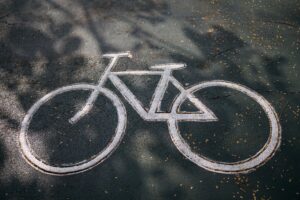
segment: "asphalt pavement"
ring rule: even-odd
[[[61,200],[126,199],[130,200],[197,199],[205,200],[224,199],[280,200],[284,199],[295,200],[300,199],[300,134],[300,84],[299,79],[300,67],[300,0],[247,0],[243,1],[229,0],[144,0],[89,0],[32,0],[28,1],[2,0],[0,4],[0,199]],[[36,102],[47,94],[62,87],[81,83],[96,85],[109,63],[109,59],[101,57],[107,53],[131,51],[132,58],[120,58],[112,71],[150,70],[150,66],[168,63],[185,63],[187,67],[171,72],[180,84],[188,89],[202,82],[216,80],[225,80],[245,86],[263,97],[274,109],[281,127],[281,136],[271,155],[263,162],[249,170],[228,174],[224,172],[199,166],[178,151],[170,134],[171,129],[166,121],[144,119],[124,95],[124,88],[119,90],[108,80],[103,86],[113,92],[111,98],[101,92],[90,112],[75,124],[70,124],[69,119],[82,109],[91,92],[91,86],[78,86],[50,98],[30,118],[26,141],[30,146],[32,154],[40,161],[54,167],[65,167],[75,164],[80,165],[88,159],[92,159],[110,144],[120,119],[124,119],[124,136],[113,153],[106,155],[100,164],[75,174],[53,174],[25,160],[19,140],[24,117]],[[252,158],[269,143],[270,129],[274,128],[263,108],[241,90],[219,86],[200,89],[193,94],[216,115],[219,121],[176,122],[181,137],[195,154],[219,163],[234,163]],[[120,80],[127,86],[141,103],[146,112],[150,111],[154,92],[160,80],[160,75],[139,75],[134,73],[120,76]],[[170,83],[162,99],[160,113],[171,113],[174,101],[181,91]],[[187,101],[177,108],[178,112],[197,112],[193,103]],[[121,102],[127,114],[119,117],[115,99]]]

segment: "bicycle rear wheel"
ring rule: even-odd
[[[219,80],[215,81],[204,82],[199,84],[188,89],[187,92],[193,94],[199,90],[204,89],[210,87],[223,87],[239,91],[253,99],[257,103],[259,104],[262,109],[265,113],[269,121],[270,131],[268,139],[264,146],[254,155],[246,159],[236,162],[221,162],[210,159],[202,155],[200,155],[192,151],[191,148],[181,135],[179,129],[177,120],[171,118],[168,122],[168,125],[171,138],[177,148],[184,156],[197,165],[201,167],[210,171],[219,173],[228,174],[243,173],[247,173],[254,170],[268,161],[274,154],[280,145],[281,139],[281,127],[279,123],[278,117],[274,109],[270,103],[262,96],[254,91],[244,86],[235,83]],[[175,101],[172,108],[172,113],[175,115],[183,102],[186,100],[186,95],[182,93]]]
[[[54,175],[66,175],[78,173],[88,170],[94,167],[109,157],[116,148],[117,148],[121,141],[125,132],[126,124],[126,112],[125,108],[123,104],[116,95],[109,90],[104,88],[98,88],[100,94],[106,97],[113,105],[116,109],[118,119],[118,123],[114,133],[110,141],[102,151],[88,159],[76,163],[59,166],[54,166],[46,163],[41,159],[38,158],[35,153],[32,149],[29,143],[28,138],[28,130],[34,116],[39,109],[46,103],[58,95],[68,92],[73,91],[77,91],[84,90],[91,91],[96,89],[96,86],[87,84],[77,84],[63,87],[53,91],[49,93],[36,102],[30,109],[27,113],[22,123],[21,128],[19,139],[20,146],[22,154],[25,159],[30,165],[44,173],[48,173]]]

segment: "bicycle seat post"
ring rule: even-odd
[[[117,62],[120,57],[127,57],[132,58],[132,54],[128,51],[129,52],[114,53],[108,54],[104,54],[103,57],[110,58],[111,60],[104,72],[101,76],[98,82],[98,87],[96,88],[102,87],[102,86],[106,81],[108,77],[110,72]],[[100,92],[98,89],[95,89],[91,94],[87,100],[85,104],[80,111],[77,112],[73,117],[69,119],[70,124],[74,124],[89,112],[93,106],[94,103],[98,96]]]
[[[102,55],[103,58],[110,58],[111,60],[109,64],[106,68],[104,73],[103,74],[100,78],[98,82],[98,85],[101,86],[104,84],[107,79],[108,76],[111,71],[116,64],[119,58],[124,57],[132,58],[132,55],[130,51],[126,51],[128,52],[115,53],[111,53]]]

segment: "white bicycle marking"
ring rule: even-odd
[[[201,156],[193,152],[188,145],[184,140],[179,133],[178,128],[178,124],[176,120],[172,119],[168,121],[171,136],[172,140],[176,146],[179,151],[186,157],[193,162],[199,166],[204,168],[210,171],[224,173],[228,174],[241,173],[246,173],[253,170],[266,162],[270,159],[278,148],[280,144],[281,138],[281,129],[277,115],[275,111],[268,101],[260,95],[254,91],[250,89],[235,83],[228,82],[220,80],[221,81],[211,81],[205,82],[188,89],[189,94],[205,88],[210,87],[225,87],[229,88],[234,89],[243,93],[250,97],[258,103],[262,108],[267,115],[270,123],[270,134],[268,140],[264,146],[254,155],[247,159],[237,162],[229,163],[214,161],[203,156]],[[172,109],[172,113],[176,113],[178,109],[185,99],[185,95],[180,95],[174,103]]]
[[[112,59],[105,71],[98,81],[98,85],[80,84],[66,86],[53,91],[43,97],[32,106],[26,115],[22,123],[19,140],[22,153],[26,161],[35,168],[45,173],[56,175],[66,175],[78,173],[91,169],[109,157],[113,151],[117,148],[121,141],[125,132],[127,117],[125,107],[119,98],[113,92],[103,87],[107,80],[110,80],[128,102],[143,119],[149,121],[167,121],[169,129],[172,140],[179,151],[187,158],[199,166],[210,171],[227,174],[242,173],[250,172],[263,164],[274,155],[280,144],[281,138],[281,130],[277,114],[269,102],[260,95],[252,90],[238,84],[224,81],[214,81],[204,82],[188,89],[184,88],[172,75],[172,71],[184,68],[186,64],[178,63],[172,63],[153,66],[150,68],[157,71],[133,71],[111,72],[120,57],[132,57],[129,51],[115,54],[106,54],[102,56]],[[37,158],[31,149],[27,137],[28,129],[34,114],[42,105],[56,96],[65,92],[78,90],[91,90],[91,94],[82,108],[73,117],[69,119],[69,123],[74,124],[90,112],[99,94],[102,94],[111,100],[117,111],[118,117],[118,125],[110,143],[105,148],[105,149],[91,159],[72,164],[61,166],[52,166]],[[208,87],[226,87],[240,91],[254,100],[260,105],[268,117],[270,124],[270,134],[267,142],[259,152],[253,156],[245,160],[233,163],[229,163],[214,161],[193,152],[189,146],[180,135],[178,127],[178,121],[206,122],[219,120],[214,113],[197,98],[192,94],[196,91]],[[147,112],[142,104],[118,76],[124,75],[134,75],[138,76],[147,75],[160,75],[161,78],[150,102],[150,108]],[[181,93],[174,102],[170,113],[161,112],[160,107],[163,98],[169,83],[172,83]],[[187,98],[198,110],[198,112],[188,113],[178,113],[178,108]]]
[[[64,175],[77,173],[85,171],[99,164],[107,158],[117,147],[121,141],[123,137],[126,126],[126,111],[124,106],[117,96],[110,91],[104,88],[98,88],[95,86],[87,84],[78,84],[76,85],[66,86],[51,92],[43,97],[32,106],[25,117],[22,123],[21,127],[21,131],[19,140],[23,155],[28,162],[34,167],[39,170],[42,170],[42,172],[58,175]],[[57,167],[51,166],[47,164],[41,160],[37,159],[32,152],[29,143],[27,139],[27,133],[29,125],[33,116],[38,109],[45,103],[50,100],[57,95],[67,92],[77,90],[94,90],[97,89],[101,93],[111,100],[114,106],[116,107],[118,116],[118,125],[116,129],[115,134],[109,145],[101,152],[92,159],[83,161],[79,163],[74,163],[69,166],[65,167]]]

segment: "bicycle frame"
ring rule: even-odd
[[[128,52],[122,52],[124,53],[109,54],[105,54],[102,56],[111,59],[103,74],[100,78],[98,82],[97,88],[102,88],[108,79],[112,82],[115,87],[119,90],[122,95],[128,102],[144,120],[151,121],[166,121],[172,118],[173,119],[184,121],[216,121],[218,120],[212,111],[208,108],[197,98],[192,94],[188,93],[186,89],[180,83],[176,78],[172,76],[172,71],[181,68],[185,67],[185,65],[180,63],[170,63],[162,65],[155,65],[150,68],[155,69],[162,69],[164,70],[146,71],[126,71],[112,72],[119,58],[123,57],[127,57],[131,58],[133,56]],[[146,75],[160,75],[161,78],[156,88],[150,103],[150,108],[147,112],[144,108],[142,104],[118,76],[122,76],[124,75],[135,75],[139,76]],[[185,112],[178,113],[173,112],[169,113],[160,111],[160,105],[166,90],[170,82],[183,94],[197,107],[198,111],[190,113],[183,113]],[[77,122],[81,118],[88,113],[91,109],[100,92],[99,90],[95,89],[91,94],[86,103],[85,106],[68,121],[73,124]]]

